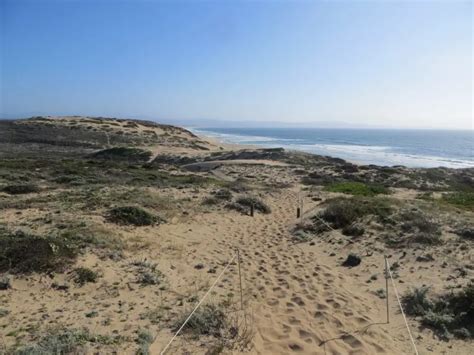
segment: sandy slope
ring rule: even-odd
[[[385,301],[366,292],[366,287],[353,274],[352,270],[335,266],[325,252],[314,246],[292,244],[289,240],[289,229],[295,221],[294,208],[297,199],[295,190],[287,190],[268,199],[274,211],[271,215],[257,215],[253,218],[234,214],[207,214],[198,218],[202,227],[194,223],[189,227],[203,241],[213,239],[215,244],[200,246],[186,258],[190,262],[201,262],[206,265],[219,261],[223,263],[231,257],[233,248],[240,247],[243,260],[245,307],[253,313],[255,335],[250,353],[261,354],[285,354],[289,353],[316,354],[397,354],[413,352],[402,318],[397,309],[395,298],[390,296],[391,323],[386,325]],[[235,265],[226,275],[219,287],[238,291]],[[172,336],[169,330],[162,330],[151,348],[154,353],[158,353]],[[170,353],[185,353],[189,344],[177,338]],[[456,353],[468,353],[468,348],[461,348]],[[384,286],[384,280],[379,280],[380,286]],[[198,349],[191,347],[194,353]],[[205,353],[205,347],[200,352]]]

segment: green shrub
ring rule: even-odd
[[[453,205],[457,207],[469,210],[474,211],[474,192],[452,192],[454,193],[450,193],[444,194],[442,196],[442,201],[449,204]]]
[[[465,227],[457,228],[459,229],[455,230],[455,233],[461,237],[467,239],[474,240],[474,228],[466,226]]]
[[[11,282],[9,277],[5,275],[0,277],[0,290],[7,290],[11,288]]]
[[[37,342],[23,346],[17,347],[8,353],[10,353],[17,355],[34,355],[57,354],[76,354],[83,353],[88,343],[102,344],[107,345],[118,344],[123,340],[121,336],[112,337],[108,336],[98,335],[91,334],[87,329],[54,329],[49,331],[49,333],[41,337]]]
[[[337,183],[334,183],[326,187],[325,190],[332,192],[337,192],[359,196],[374,196],[380,194],[388,194],[390,191],[386,188],[382,186],[378,185],[370,185],[359,182],[341,182]]]
[[[39,191],[39,187],[37,185],[31,184],[19,184],[17,185],[9,185],[2,188],[2,191],[12,195],[23,194],[34,193]]]
[[[114,223],[126,225],[144,226],[156,224],[161,222],[162,220],[156,216],[153,215],[141,208],[132,206],[125,206],[123,207],[118,207],[114,208],[109,211],[108,220]]]
[[[221,189],[217,191],[216,191],[214,195],[216,199],[226,200],[230,201],[232,198],[232,193],[230,190],[226,189]]]
[[[398,217],[401,222],[401,230],[406,233],[411,233],[412,235],[411,241],[416,243],[433,245],[441,243],[441,229],[439,224],[430,218],[424,213],[418,210],[403,210]]]
[[[147,162],[151,158],[152,152],[137,148],[117,147],[108,149],[102,150],[92,154],[92,157],[96,159],[112,160],[116,161],[139,162]]]
[[[374,215],[382,219],[388,217],[392,210],[389,204],[386,200],[378,199],[370,199],[358,197],[354,197],[350,198],[339,198],[328,200],[327,208],[318,216],[330,224],[334,228],[346,228],[356,222],[361,218],[368,215]]]
[[[249,210],[252,205],[253,205],[255,211],[259,211],[265,214],[267,214],[271,213],[271,210],[269,206],[263,202],[260,198],[253,196],[242,196],[242,197],[237,198],[236,203],[242,206],[248,207]]]
[[[183,328],[182,333],[192,334],[198,336],[205,335],[209,336],[220,337],[226,325],[226,315],[222,306],[214,304],[207,304],[200,307],[193,315]],[[173,331],[176,332],[182,325],[189,315],[189,312],[184,312],[178,318],[176,322],[172,326]]]
[[[416,288],[406,293],[402,298],[402,304],[405,311],[407,315],[418,316],[424,315],[427,312],[432,309],[433,305],[431,301],[427,298],[427,294],[430,288],[424,287]]]
[[[214,197],[210,196],[212,197],[207,197],[203,199],[202,204],[203,205],[209,205],[207,206],[217,205],[221,203],[221,200],[215,197]]]
[[[65,239],[48,236],[43,237],[32,235],[19,231],[15,233],[10,233],[6,231],[0,231],[0,272],[10,271],[19,273],[51,271],[59,269],[72,262],[77,255],[79,251],[76,245]]]
[[[97,280],[98,276],[97,272],[85,267],[81,267],[74,269],[73,274],[74,272],[74,279],[73,277],[74,282],[75,282],[80,285],[83,285],[87,283],[95,283]]]
[[[421,324],[434,330],[439,337],[444,339],[448,339],[454,336],[460,338],[474,338],[474,283],[470,283],[457,293],[452,292],[438,296],[435,300],[429,300],[426,295],[428,288],[416,289],[407,293],[402,299],[405,310],[408,315],[421,316]]]
[[[153,343],[154,339],[153,335],[147,330],[141,329],[138,332],[136,341],[139,346],[139,348],[136,353],[138,355],[149,355],[150,353],[149,348],[152,343]]]
[[[10,311],[6,309],[0,308],[0,318],[5,317],[10,313]]]
[[[137,268],[137,282],[143,286],[152,285],[159,285],[162,281],[164,277],[162,273],[157,269],[157,265],[148,261],[144,260],[145,261],[135,261],[131,264]]]

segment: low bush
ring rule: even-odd
[[[222,306],[214,304],[206,304],[199,308],[185,325],[182,332],[198,336],[204,335],[217,337],[218,338],[222,336],[222,333],[226,325],[226,315]],[[189,312],[184,312],[176,321],[172,326],[173,331],[176,332],[182,325],[189,315]]]
[[[41,336],[37,342],[22,346],[16,346],[15,348],[8,352],[17,355],[32,355],[55,354],[80,354],[84,353],[88,344],[94,344],[113,345],[121,343],[123,340],[121,336],[108,336],[91,334],[87,329],[52,329],[45,335]]]
[[[135,353],[138,355],[149,355],[150,353],[149,346],[153,343],[154,339],[153,335],[147,330],[141,329],[138,332],[136,341],[139,346],[139,350]]]
[[[465,226],[467,227],[462,227],[455,230],[455,233],[461,237],[467,239],[474,240],[474,228]]]
[[[73,270],[74,278],[73,277],[74,282],[80,285],[83,285],[87,283],[94,283],[96,282],[98,277],[98,273],[88,268],[84,267],[80,267]]]
[[[380,194],[388,194],[390,191],[386,187],[378,185],[373,185],[365,184],[361,182],[341,182],[337,183],[334,183],[326,187],[325,190],[332,192],[337,192],[359,196],[374,196]]]
[[[216,199],[226,200],[230,201],[231,200],[233,196],[231,191],[227,189],[221,189],[217,191],[216,191],[214,195]]]
[[[409,315],[415,316],[419,316],[423,315],[433,307],[432,302],[428,299],[427,294],[430,288],[424,287],[419,288],[415,288],[405,294],[402,298],[402,302],[405,312]]]
[[[2,191],[12,195],[25,194],[38,192],[40,188],[36,185],[32,184],[19,184],[17,185],[9,185],[2,188]]]
[[[242,196],[242,197],[237,198],[236,203],[242,206],[248,207],[249,210],[252,205],[253,205],[255,211],[258,211],[267,214],[271,213],[271,210],[269,206],[263,202],[260,198],[253,196]]]
[[[7,290],[11,288],[11,282],[9,277],[5,275],[0,277],[0,290]]]
[[[152,152],[137,148],[119,147],[115,147],[108,149],[102,150],[92,154],[92,157],[96,159],[112,160],[116,161],[139,162],[147,162],[151,158]]]
[[[221,203],[222,201],[220,199],[210,196],[212,197],[208,197],[204,198],[201,204],[204,205],[212,206],[213,205],[217,205]]]
[[[66,239],[48,236],[42,237],[29,234],[19,231],[15,233],[11,233],[4,230],[0,232],[0,272],[4,272],[9,271],[17,273],[40,272],[52,271],[63,267],[72,262],[79,252],[77,245]]]
[[[421,324],[434,330],[439,337],[446,340],[455,337],[465,339],[474,338],[474,283],[470,283],[461,290],[456,293],[452,292],[438,296],[435,300],[431,300],[427,298],[427,288],[417,289],[411,291],[402,297],[403,304],[408,315],[417,316],[421,316]]]
[[[112,222],[117,224],[128,225],[140,226],[153,225],[162,222],[160,218],[148,212],[141,208],[132,206],[125,206],[121,207],[117,207],[110,210],[107,219]]]
[[[432,245],[441,243],[441,229],[439,224],[435,221],[427,216],[426,214],[419,210],[403,210],[398,217],[401,223],[401,229],[404,233],[408,233],[412,235],[411,242],[422,244],[427,244]]]
[[[334,228],[347,228],[364,216],[370,215],[374,215],[382,219],[388,217],[392,210],[389,203],[387,201],[380,199],[370,199],[355,197],[351,198],[339,198],[328,200],[327,208],[318,216],[330,224]]]
[[[356,223],[352,224],[343,228],[342,230],[342,234],[349,236],[358,237],[363,235],[365,231],[365,230],[360,224]]]
[[[249,212],[249,208],[245,206],[238,204],[234,202],[230,202],[225,205],[225,209],[226,208],[230,210],[234,210],[239,212],[243,214],[248,214]]]
[[[474,192],[452,192],[454,193],[450,193],[444,194],[442,196],[442,201],[457,207],[469,210],[474,211]]]
[[[162,273],[157,269],[157,265],[153,263],[149,262],[145,260],[146,261],[135,261],[131,264],[137,268],[137,282],[143,286],[154,285],[158,285],[162,282],[164,277]]]

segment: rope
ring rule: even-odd
[[[195,307],[191,313],[183,323],[176,333],[174,335],[169,342],[163,349],[160,353],[160,355],[163,355],[177,336],[178,336],[181,331],[194,314],[203,302],[210,292],[215,286],[219,280],[233,261],[236,258],[237,254],[234,254],[234,255],[216,279],[212,285],[208,290],[206,293]]]
[[[406,318],[399,296],[390,268],[390,263],[389,265],[388,259],[385,258],[385,259],[387,263],[387,269],[394,289],[398,304],[400,308],[410,339],[414,349],[416,355],[419,355],[417,348]],[[321,218],[317,215],[315,215],[316,218],[325,225],[331,230],[336,232],[342,235],[339,231],[333,228]]]
[[[410,329],[401,303],[397,289],[390,269],[390,265],[388,261],[389,260],[385,258],[387,265],[388,274],[389,274],[395,293],[401,312],[411,341],[416,355],[418,355],[419,354],[416,346]]]

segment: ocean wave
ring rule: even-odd
[[[397,147],[359,144],[353,144],[336,142],[332,144],[322,143],[311,143],[305,144],[305,139],[290,139],[269,137],[252,135],[246,135],[223,133],[199,129],[191,129],[191,131],[197,134],[211,137],[224,143],[256,145],[268,148],[275,147],[280,147],[290,150],[298,150],[316,154],[336,157],[361,164],[373,164],[386,166],[403,165],[409,167],[427,167],[470,168],[474,167],[474,160],[469,160],[456,158],[417,154],[410,154],[397,151]]]
[[[243,144],[254,144],[260,142],[302,142],[302,139],[296,139],[280,138],[261,136],[244,135],[223,133],[198,129],[190,128],[186,128],[196,134],[200,134],[214,138],[224,143]]]
[[[355,145],[313,144],[311,145],[288,145],[284,148],[304,151],[312,153],[325,155],[334,156],[358,163],[395,166],[393,165],[403,165],[409,167],[438,167],[461,168],[467,168],[474,167],[474,161],[460,159],[435,156],[407,154],[394,151],[393,147],[383,146],[361,146]]]

